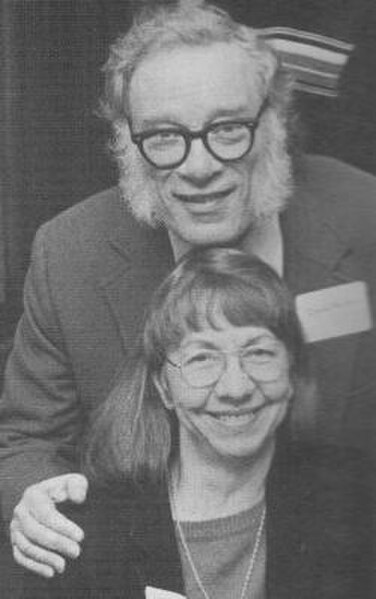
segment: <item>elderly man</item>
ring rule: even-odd
[[[309,342],[318,387],[313,404],[302,414],[292,414],[295,434],[315,435],[317,439],[356,446],[375,453],[372,417],[376,410],[376,338],[372,329],[371,306],[376,294],[376,182],[372,177],[328,158],[298,156],[288,135],[290,118],[289,83],[271,49],[251,30],[235,23],[219,10],[207,7],[161,9],[144,14],[113,47],[106,66],[107,84],[103,110],[114,126],[113,150],[120,168],[120,187],[106,191],[80,204],[42,227],[37,235],[25,289],[25,312],[20,322],[8,366],[0,416],[0,470],[3,512],[10,526],[15,561],[47,577],[64,569],[66,557],[77,557],[83,532],[54,509],[63,500],[84,501],[87,483],[79,471],[79,445],[89,414],[107,394],[119,366],[132,346],[149,296],[176,259],[196,245],[231,245],[259,255],[285,277],[295,295]]]

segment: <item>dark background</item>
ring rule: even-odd
[[[94,115],[100,91],[102,80],[100,69],[106,58],[109,43],[118,32],[128,28],[132,3],[82,0],[5,0],[1,4],[2,44],[1,100],[2,104],[1,135],[1,200],[3,219],[1,230],[5,263],[5,285],[2,289],[6,310],[3,314],[3,331],[12,328],[20,312],[22,284],[29,257],[30,246],[37,227],[43,222],[84,197],[115,182],[115,169],[106,155],[106,141],[108,132],[103,122]]]

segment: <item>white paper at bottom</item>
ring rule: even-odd
[[[155,588],[156,587],[147,586],[145,589],[145,599],[186,599],[186,597],[180,594],[171,591]]]

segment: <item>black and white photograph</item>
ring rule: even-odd
[[[375,599],[376,587],[376,2],[365,0],[0,0],[0,599]]]

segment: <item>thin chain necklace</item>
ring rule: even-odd
[[[169,486],[169,491],[172,515],[176,528],[179,537],[185,554],[197,584],[201,592],[205,599],[210,599],[208,594],[203,585],[195,565],[185,537],[180,521],[177,517],[176,510],[175,491],[173,483],[170,477],[168,488]],[[252,576],[259,550],[266,517],[266,506],[264,506],[261,516],[252,553],[242,589],[240,599],[245,599],[247,590]]]

